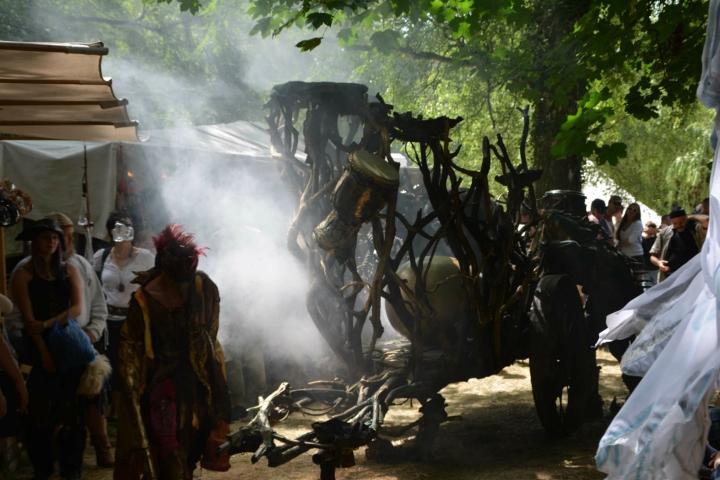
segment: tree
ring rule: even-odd
[[[643,121],[631,118],[617,122],[602,134],[611,141],[621,139],[628,144],[628,159],[616,166],[606,164],[589,168],[586,173],[589,179],[598,171],[608,176],[622,189],[641,201],[660,214],[668,213],[673,205],[681,205],[690,211],[708,195],[710,166],[713,156],[708,138],[712,128],[713,112],[697,103],[687,108],[674,110],[668,107],[659,107],[658,118]]]
[[[113,87],[118,95],[129,97],[129,113],[141,121],[141,129],[153,129],[186,124],[214,124],[234,121],[239,119],[262,120],[262,101],[260,92],[244,84],[243,74],[247,69],[247,54],[252,42],[244,41],[252,23],[244,13],[245,3],[233,0],[208,3],[202,13],[194,16],[182,13],[173,5],[159,5],[140,1],[108,0],[0,0],[3,16],[0,20],[0,37],[5,40],[28,41],[63,41],[92,42],[101,39],[110,49],[111,55],[103,61],[104,73],[112,72],[117,76]]]
[[[541,187],[579,188],[582,157],[595,157],[599,164],[614,163],[626,156],[626,147],[622,142],[606,143],[598,138],[608,119],[620,110],[642,121],[657,118],[659,106],[672,107],[694,103],[694,88],[700,72],[700,56],[704,40],[707,6],[704,0],[411,0],[380,2],[365,0],[340,0],[332,2],[313,2],[309,0],[252,0],[249,12],[258,20],[254,31],[275,35],[292,25],[305,25],[314,30],[323,30],[336,23],[343,26],[338,35],[343,42],[354,42],[361,27],[381,27],[386,20],[401,19],[399,27],[376,31],[372,36],[370,46],[379,51],[394,50],[416,59],[468,69],[470,75],[517,93],[534,105],[532,140],[535,164],[546,170]],[[446,39],[441,50],[416,50],[411,46],[413,29],[423,26],[439,30]],[[619,109],[607,102],[615,93],[610,89],[624,83],[632,84]],[[322,36],[298,42],[299,49],[310,50],[320,44]],[[608,83],[608,88],[590,89],[600,83]]]
[[[626,156],[623,172],[636,168],[631,163],[648,156],[632,153],[645,147],[642,139],[674,138],[671,124],[659,117],[686,118],[699,74],[707,3],[701,0],[651,0],[622,2],[618,0],[524,0],[406,1],[386,2],[345,0],[313,4],[300,1],[250,0],[251,19],[245,14],[246,0],[183,1],[180,6],[196,13],[182,13],[167,0],[156,3],[150,0],[30,0],[26,2],[0,0],[4,15],[0,22],[0,34],[6,39],[37,41],[105,41],[113,53],[105,65],[124,72],[115,89],[131,98],[130,112],[140,116],[143,128],[159,128],[180,123],[199,124],[261,119],[263,100],[270,82],[247,84],[248,58],[270,42],[246,38],[250,29],[267,36],[282,29],[282,38],[310,50],[322,40],[307,41],[307,30],[285,31],[293,25],[307,26],[322,35],[337,35],[345,51],[339,52],[325,44],[311,54],[291,55],[260,65],[261,78],[270,77],[279,63],[292,66],[295,79],[327,79],[326,65],[338,65],[332,79],[368,82],[401,110],[408,109],[428,115],[451,114],[465,117],[455,133],[463,145],[463,161],[472,164],[479,157],[481,136],[495,130],[512,146],[521,127],[514,107],[532,103],[534,115],[531,158],[545,169],[545,188],[577,188],[584,158],[591,158],[603,169]],[[675,191],[691,191],[690,179],[682,178]],[[673,163],[657,163],[653,172],[670,170]],[[276,71],[276,84],[287,80],[289,73]],[[629,133],[645,124],[646,137]]]

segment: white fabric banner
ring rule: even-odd
[[[34,203],[33,211],[26,217],[36,221],[51,212],[56,211],[66,214],[75,222],[76,233],[82,234],[85,230],[76,224],[82,210],[82,183],[84,163],[83,143],[66,141],[0,141],[0,168],[2,172],[2,180],[9,177],[18,188],[30,195]],[[84,143],[87,147],[88,165],[88,184],[90,199],[91,220],[95,225],[93,236],[100,239],[108,240],[104,224],[110,212],[114,211],[117,185],[117,174],[116,159],[117,143]]]
[[[608,317],[608,330],[601,334],[602,341],[622,338],[634,333],[640,334],[624,355],[621,364],[623,372],[644,377],[610,425],[600,442],[596,458],[597,469],[608,474],[608,479],[697,479],[710,426],[708,405],[719,384],[720,368],[720,214],[720,148],[716,148],[710,183],[710,220],[707,237],[702,252],[663,282],[628,304],[622,311]],[[703,54],[703,74],[697,95],[705,106],[716,109],[716,118],[712,141],[715,148],[720,130],[720,68],[720,0],[710,0],[706,45]]]

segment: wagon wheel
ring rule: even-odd
[[[592,352],[587,337],[583,307],[576,285],[565,275],[549,275],[540,280],[535,290],[530,313],[532,325],[530,336],[530,372],[534,400],[540,421],[547,432],[556,435],[568,434],[578,429],[584,420],[585,409],[590,397],[591,367]]]

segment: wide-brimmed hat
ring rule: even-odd
[[[41,233],[45,231],[52,231],[57,233],[59,237],[61,247],[65,251],[65,244],[64,233],[57,220],[45,218],[34,223],[22,231],[15,239],[17,241],[32,241]]]
[[[62,213],[58,212],[50,212],[43,217],[46,219],[52,219],[56,220],[61,228],[74,226],[73,221],[66,215]]]

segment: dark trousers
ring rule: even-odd
[[[636,337],[634,336],[621,340],[614,340],[608,344],[610,353],[615,357],[618,362],[620,362],[624,354]],[[630,376],[623,373],[622,378],[631,395],[635,389],[639,384],[643,377]]]
[[[107,320],[108,343],[107,348],[105,353],[109,360],[112,368],[112,372],[110,380],[110,386],[112,390],[118,391],[120,390],[119,369],[120,364],[119,353],[120,331],[126,320]]]
[[[27,386],[29,397],[28,413],[25,418],[25,444],[36,476],[50,476],[53,472],[53,442],[55,427],[61,426],[56,439],[58,449],[61,475],[66,475],[72,472],[80,472],[82,464],[86,440],[84,400],[76,395],[80,377],[86,367],[81,367],[62,373],[48,374],[39,366],[35,366],[28,377]]]

